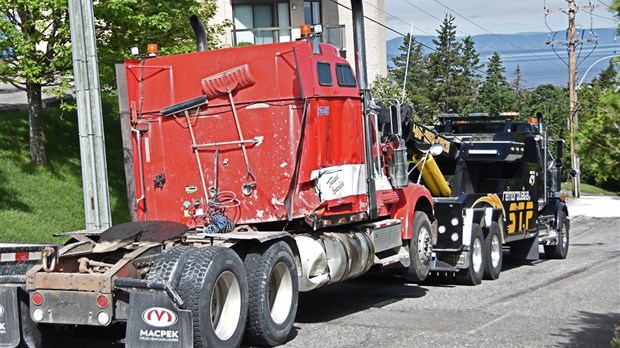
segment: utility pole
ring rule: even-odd
[[[593,38],[581,39],[576,39],[576,12],[580,9],[592,9],[597,6],[592,5],[579,8],[576,4],[575,0],[567,0],[569,5],[568,9],[559,10],[568,14],[568,25],[567,34],[568,40],[564,41],[548,41],[547,44],[559,44],[566,45],[568,49],[568,64],[569,112],[570,144],[571,166],[577,173],[572,178],[572,196],[578,198],[580,195],[580,168],[579,157],[576,151],[576,137],[578,126],[578,98],[576,85],[577,76],[576,45],[585,42],[594,42],[598,40]],[[545,8],[546,15],[551,11]]]
[[[569,76],[568,80],[569,88],[570,141],[571,164],[572,168],[576,170],[576,175],[572,177],[572,196],[578,198],[580,195],[580,172],[579,159],[575,149],[576,135],[578,124],[577,93],[576,88],[576,60],[575,37],[576,27],[575,23],[576,11],[576,7],[575,0],[568,0],[569,6],[568,15],[569,19],[568,26],[568,48],[569,70]]]
[[[111,225],[111,216],[109,199],[103,123],[101,105],[96,43],[94,25],[93,4],[91,0],[69,0],[69,9],[75,83],[77,104],[84,202],[86,229],[108,229]]]

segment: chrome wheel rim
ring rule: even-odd
[[[269,280],[268,289],[270,316],[276,324],[280,324],[284,323],[288,316],[292,305],[293,293],[293,280],[286,264],[279,262],[274,268]]]
[[[232,272],[226,271],[219,276],[215,284],[211,297],[211,323],[215,333],[219,339],[226,340],[232,337],[237,328],[241,312],[242,300],[241,291],[238,279]]]

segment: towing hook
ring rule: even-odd
[[[41,259],[43,270],[48,273],[53,271],[55,269],[57,261],[55,248],[50,247],[45,247],[42,252],[41,255]]]

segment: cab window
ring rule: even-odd
[[[318,81],[321,86],[330,86],[333,84],[332,79],[331,71],[329,63],[319,62],[317,64],[317,69]]]
[[[351,69],[349,65],[343,64],[336,64],[336,73],[337,77],[338,85],[342,87],[356,87],[356,81]]]

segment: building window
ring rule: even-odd
[[[321,86],[331,86],[332,84],[332,77],[331,73],[330,64],[328,63],[318,62],[317,65],[317,69],[318,81]]]
[[[320,0],[305,0],[304,3],[304,17],[305,24],[309,24],[313,25],[317,24],[321,24],[321,11]]]
[[[345,64],[336,64],[336,73],[337,77],[338,85],[342,87],[356,87],[356,81],[350,66]]]
[[[275,1],[255,4],[239,3],[233,5],[234,33],[234,41],[235,45],[246,44],[263,44],[267,43],[291,41],[289,1]]]

